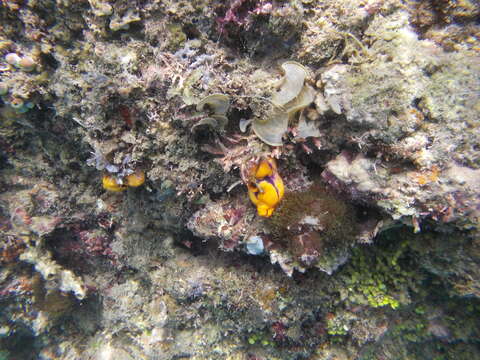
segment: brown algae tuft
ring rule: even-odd
[[[269,225],[275,239],[292,253],[298,261],[307,266],[319,266],[318,261],[322,261],[322,257],[334,257],[334,253],[342,249],[346,249],[353,243],[358,232],[355,209],[332,193],[322,185],[314,184],[305,191],[293,192],[287,192],[282,202],[271,218]]]

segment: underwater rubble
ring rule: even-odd
[[[242,359],[345,359],[472,359],[480,355],[480,33],[478,1],[368,0],[364,1],[264,0],[144,0],[137,2],[122,0],[3,0],[0,7],[0,359],[83,359]]]

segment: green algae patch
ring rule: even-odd
[[[184,32],[181,25],[179,24],[172,23],[167,25],[167,29],[170,34],[171,35],[167,38],[169,39],[168,48],[175,51],[179,49],[184,45],[187,40],[187,36]]]

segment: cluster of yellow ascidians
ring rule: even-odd
[[[259,160],[259,162],[249,170],[249,177],[247,180],[248,193],[251,200],[257,208],[258,215],[264,217],[270,217],[277,206],[283,197],[285,189],[283,181],[278,173],[275,159],[270,157],[266,157]],[[114,176],[107,174],[103,175],[102,182],[103,188],[109,191],[118,192],[124,191],[129,187],[140,187],[145,181],[145,172],[138,170],[122,179],[118,179]]]

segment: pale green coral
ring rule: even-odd
[[[354,250],[351,261],[345,269],[344,278],[346,285],[346,291],[343,296],[351,302],[370,306],[375,308],[386,306],[396,309],[401,305],[405,305],[410,303],[409,290],[414,288],[415,282],[418,276],[405,261],[405,254],[408,249],[408,243],[405,239],[403,242],[392,244],[385,249],[365,247]]]

